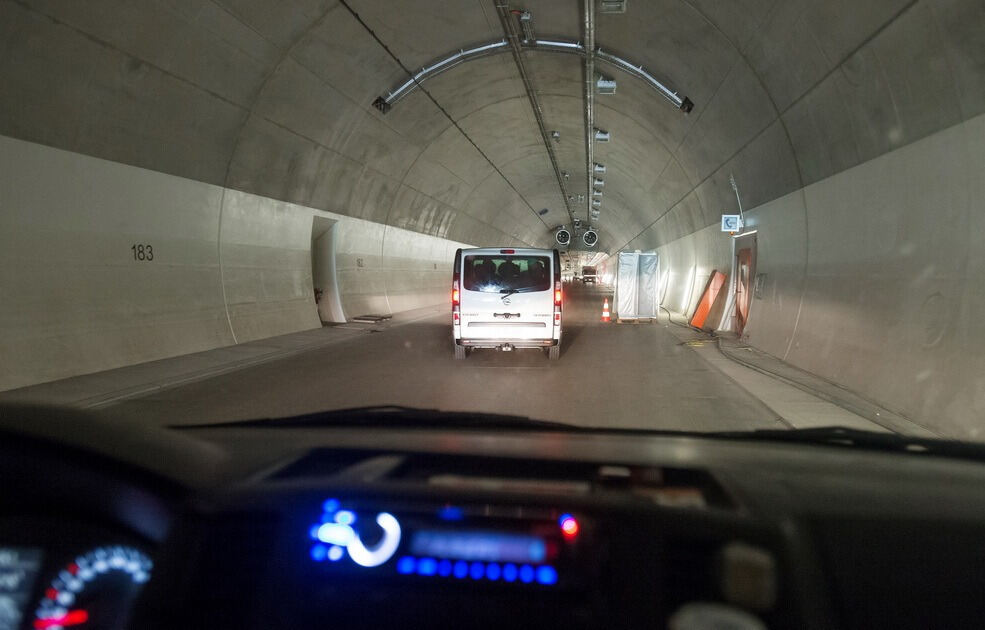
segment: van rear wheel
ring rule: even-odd
[[[548,355],[550,361],[558,360],[560,356],[560,344],[552,346],[548,349]]]
[[[454,358],[457,360],[464,360],[467,356],[467,347],[455,344],[454,349]]]

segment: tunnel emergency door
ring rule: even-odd
[[[735,310],[736,332],[741,335],[748,321],[751,302],[752,288],[752,279],[755,273],[755,237],[751,239],[744,239],[737,244],[739,248],[736,253],[735,296]],[[747,240],[751,242],[742,242]]]

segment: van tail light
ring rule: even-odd
[[[460,315],[460,294],[458,273],[456,273],[453,280],[452,293],[452,305],[453,325],[456,326],[460,325],[461,318]]]
[[[555,282],[554,298],[554,302],[556,306],[560,306],[562,301],[562,292],[561,288],[562,284],[559,280]]]

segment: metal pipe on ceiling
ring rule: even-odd
[[[595,0],[582,0],[584,7],[584,18],[583,22],[585,61],[584,67],[585,129],[586,173],[586,190],[591,190],[594,173],[594,143],[593,139],[595,114],[594,109],[594,98],[595,24]],[[587,195],[588,201],[586,207],[586,222],[592,226],[591,214],[592,206],[591,195]]]
[[[494,0],[506,38],[510,45],[514,60],[529,101],[552,166],[559,187],[561,198],[572,225],[574,224],[574,214],[570,205],[564,183],[564,178],[560,169],[552,141],[544,121],[542,110],[526,70],[522,57],[522,49],[520,28],[510,9],[508,0]],[[525,14],[525,19],[532,38],[533,32],[530,14],[526,12],[520,12]]]
[[[410,78],[385,96],[381,96],[374,102],[375,106],[385,113],[398,101],[414,90],[421,83],[443,72],[463,63],[488,56],[503,53],[511,49],[509,43],[504,39],[475,46],[471,48],[457,50],[424,67]],[[686,114],[692,110],[694,105],[687,97],[683,97],[655,77],[642,66],[597,47],[595,51],[595,60],[604,63],[637,79],[643,81]],[[522,43],[522,49],[550,52],[585,55],[585,46],[579,42],[564,40],[536,39]]]

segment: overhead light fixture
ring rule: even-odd
[[[570,178],[570,174],[566,171],[562,171],[562,176],[566,179]]]
[[[598,197],[604,196],[603,195],[603,191],[599,189],[595,188],[597,189],[593,189],[593,196]]]
[[[599,94],[615,94],[617,85],[615,80],[601,75],[597,78],[596,84],[597,90]]]
[[[594,172],[597,174],[605,174],[607,169],[605,165],[599,163],[595,163],[594,166]]]
[[[579,194],[578,193],[577,198],[578,202],[584,202],[585,198],[585,195]]]
[[[560,136],[560,132],[556,130],[552,130],[554,131],[551,131],[551,138],[559,142]]]
[[[524,39],[524,43],[532,42],[535,41],[532,25],[532,14],[528,11],[524,11],[518,16]]]
[[[595,140],[599,142],[609,142],[611,137],[609,132],[607,131],[596,128],[595,131]]]
[[[600,188],[604,187],[605,183],[603,179],[598,178],[594,178],[593,183],[594,186]]]
[[[592,202],[592,206],[598,208],[600,208],[601,204],[601,200],[599,199],[593,199]]]
[[[599,13],[626,13],[626,8],[627,0],[600,0],[599,5]]]

